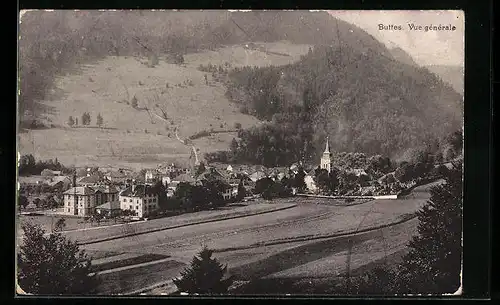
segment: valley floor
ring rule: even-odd
[[[146,288],[161,284],[165,287],[145,289],[152,293],[172,292],[171,280],[189,263],[194,255],[205,245],[215,251],[214,256],[228,266],[229,273],[234,275],[242,281],[254,281],[260,279],[310,278],[316,281],[327,278],[338,277],[345,273],[348,257],[350,257],[350,268],[354,270],[370,263],[392,257],[405,250],[407,243],[416,232],[418,222],[416,218],[409,217],[423,205],[429,197],[426,185],[414,189],[412,199],[392,200],[375,200],[352,206],[338,206],[318,203],[313,201],[304,201],[294,198],[296,207],[264,214],[192,225],[88,244],[82,246],[102,263],[127,260],[126,267],[121,263],[113,263],[108,271],[104,270],[101,275],[103,283],[100,289],[100,294],[137,293]]]

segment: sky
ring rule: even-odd
[[[416,63],[420,65],[453,65],[464,66],[464,28],[465,24],[463,11],[454,10],[442,11],[433,10],[419,11],[394,11],[374,10],[372,11],[328,11],[331,15],[349,23],[356,25],[370,34],[390,48],[399,47],[411,55]],[[441,25],[451,25],[456,27],[456,31],[425,31],[425,25]],[[402,25],[402,30],[379,30],[379,24],[390,25]],[[408,24],[422,25],[423,30],[410,30]]]

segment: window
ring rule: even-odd
[[[138,210],[139,210],[139,206],[136,205],[135,209]]]
[[[68,208],[68,213],[70,213],[70,208]]]
[[[132,205],[130,205],[129,208],[131,211],[133,209]]]

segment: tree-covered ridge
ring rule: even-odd
[[[424,147],[461,127],[463,108],[460,95],[428,70],[403,64],[373,51],[362,52],[348,46],[337,48],[329,46],[319,46],[309,52],[300,62],[280,67],[253,68],[249,67],[234,69],[229,75],[233,84],[229,85],[227,96],[241,105],[241,109],[265,120],[294,129],[300,129],[304,126],[310,126],[311,147],[320,147],[328,134],[330,138],[333,149],[339,151],[359,151],[371,154],[380,154],[394,157],[400,155],[410,148]]]

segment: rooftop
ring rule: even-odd
[[[106,185],[100,185],[96,186],[93,186],[92,189],[96,191],[101,191],[103,193],[118,193],[119,190],[114,186]]]
[[[147,185],[139,184],[141,185],[135,185],[134,190],[132,190],[133,188],[134,187],[130,186],[124,189],[120,194],[121,196],[134,197],[142,197],[146,195],[151,195],[155,194],[155,192],[151,186]]]
[[[64,194],[75,195],[90,195],[95,194],[95,191],[89,187],[81,186],[77,187],[73,187],[64,192]]]
[[[176,181],[181,182],[195,182],[195,179],[191,176],[187,174],[181,174],[175,177],[170,181],[174,182]]]

